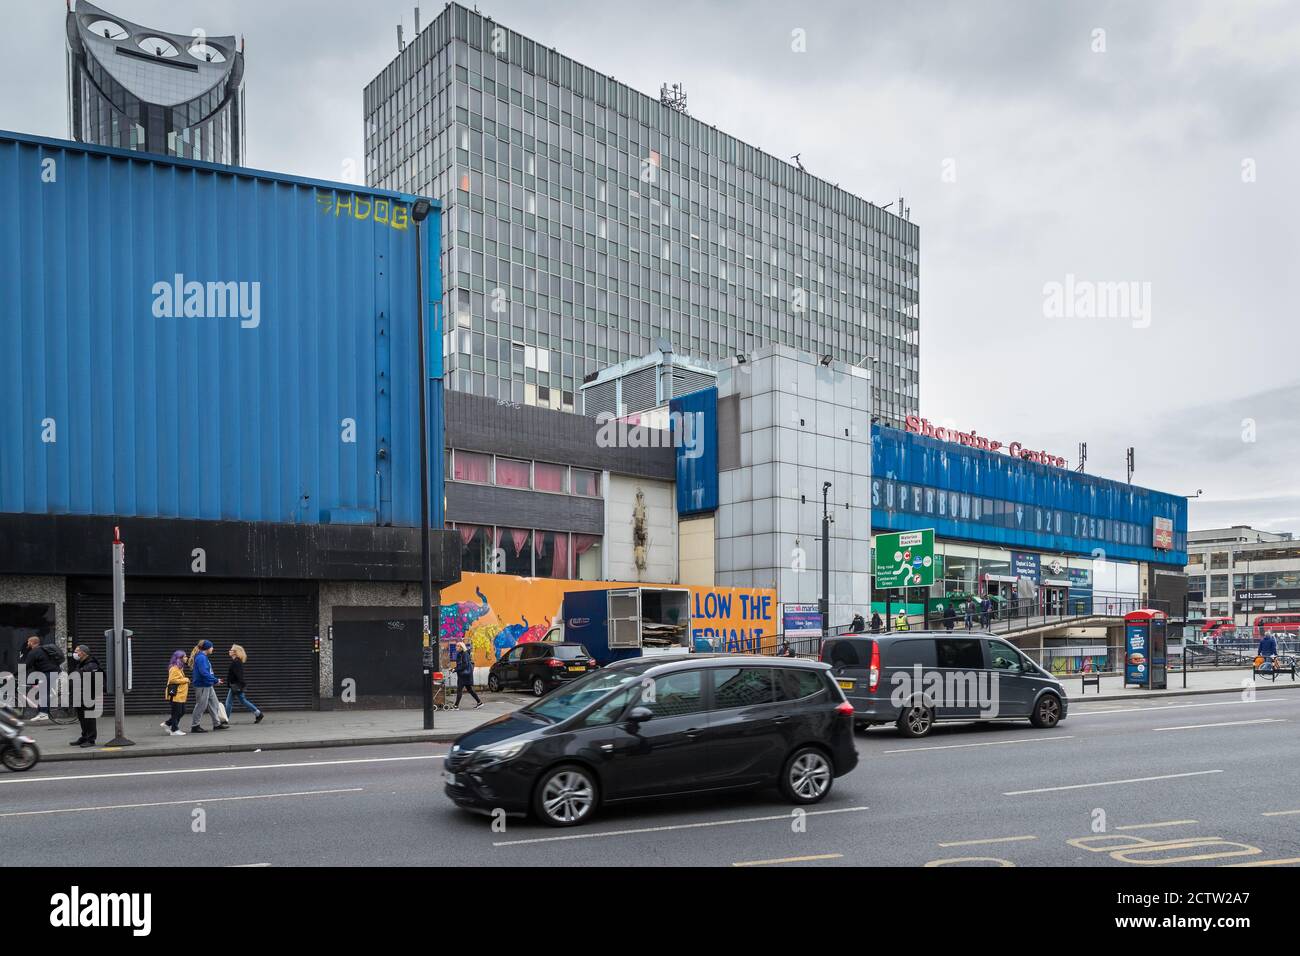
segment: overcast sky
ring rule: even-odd
[[[1146,0],[1140,3],[845,0],[806,3],[493,0],[478,7],[501,23],[652,95],[664,81],[685,83],[691,113],[783,158],[799,152],[808,170],[882,205],[903,195],[921,234],[921,410],[931,420],[1076,459],[1078,441],[1089,442],[1088,471],[1124,479],[1124,448],[1137,446],[1135,483],[1186,495],[1205,490],[1191,508],[1191,528],[1236,524],[1300,532],[1300,214],[1300,122],[1300,5],[1281,2]],[[102,0],[99,7],[163,30],[246,36],[250,166],[338,180],[350,161],[362,169],[362,89],[396,53],[396,23],[412,34],[413,0]],[[63,1],[3,0],[8,28],[0,41],[0,128],[67,137]],[[1084,316],[1089,283],[1136,283],[1126,316]],[[1052,312],[1049,292],[1073,275],[1073,307]],[[443,8],[426,2],[425,25]]]

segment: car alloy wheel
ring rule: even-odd
[[[555,826],[573,826],[583,821],[595,806],[595,784],[587,772],[575,767],[561,767],[545,778],[538,792],[537,808],[544,821]]]
[[[489,691],[495,693],[501,691],[501,682],[498,676],[494,674],[489,674],[487,685]]]
[[[808,751],[799,756],[791,765],[790,782],[792,789],[801,797],[807,799],[816,799],[823,795],[829,785],[832,775],[829,763],[823,755],[815,751]]]
[[[1044,694],[1035,707],[1033,718],[1031,722],[1038,728],[1051,728],[1056,726],[1060,719],[1060,702],[1055,694]]]
[[[532,692],[537,697],[542,697],[545,692],[545,685],[543,680],[539,677],[534,679],[532,686]]]
[[[933,723],[933,711],[925,705],[913,705],[906,710],[900,718],[898,725],[901,732],[905,735],[911,737],[925,737],[929,732]]]

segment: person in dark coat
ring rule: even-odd
[[[850,627],[850,632],[855,633],[863,633],[866,628],[865,620],[860,613],[856,613],[852,619]]]
[[[457,691],[455,705],[458,709],[462,696],[466,691],[476,700],[476,707],[481,707],[484,703],[479,697],[473,687],[475,672],[472,652],[468,648],[464,642],[458,642],[457,647],[456,669],[457,679]]]
[[[873,612],[871,623],[871,633],[880,633],[883,626],[883,622],[879,612]]]
[[[29,637],[18,657],[18,663],[25,668],[27,685],[26,690],[29,696],[34,698],[38,704],[38,713],[32,718],[32,722],[50,719],[50,707],[51,697],[57,688],[55,677],[60,669],[59,664],[42,645],[38,636]]]
[[[102,686],[98,686],[100,678],[93,676],[103,671],[101,665],[91,653],[88,645],[82,644],[77,646],[69,663],[70,672],[80,675],[81,691],[78,697],[83,704],[87,700],[92,688],[97,692],[102,692]],[[90,708],[80,705],[75,708],[79,720],[81,733],[78,739],[71,742],[71,746],[78,746],[83,748],[95,746],[97,737],[97,718],[90,715]]]
[[[945,629],[949,632],[953,631],[956,621],[956,614],[952,602],[948,602],[943,618]]]
[[[228,690],[224,705],[228,718],[233,717],[233,703],[236,698],[250,711],[255,715],[254,724],[260,723],[265,715],[246,695],[247,680],[245,676],[246,652],[239,644],[233,644],[228,653],[230,660],[226,681]]]

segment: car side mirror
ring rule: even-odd
[[[626,716],[626,720],[630,723],[637,724],[652,719],[655,714],[649,708],[642,706],[638,706],[631,709]]]

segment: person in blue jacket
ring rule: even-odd
[[[192,684],[196,692],[195,702],[190,733],[206,733],[200,722],[205,709],[211,713],[214,731],[228,729],[229,723],[221,721],[215,687],[223,682],[216,677],[210,662],[209,655],[213,648],[212,642],[204,639],[195,649],[191,656]]]
[[[1258,649],[1258,655],[1263,658],[1266,664],[1271,664],[1278,653],[1278,648],[1277,641],[1274,635],[1269,632],[1265,632]]]
[[[472,652],[463,641],[457,645],[456,673],[457,677],[457,691],[455,705],[459,709],[462,696],[466,691],[476,700],[476,707],[480,707],[484,704],[474,689],[473,685],[475,674],[475,669]]]

